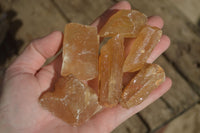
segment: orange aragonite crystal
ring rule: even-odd
[[[101,107],[98,103],[98,97],[96,93],[90,88],[84,84],[76,78],[71,74],[67,76],[59,78],[55,85],[55,91],[53,92],[48,91],[42,94],[40,98],[39,99],[40,104],[54,115],[58,117],[64,121],[75,126],[80,124],[86,121],[102,108]]]
[[[123,34],[125,38],[126,37],[136,37],[139,31],[145,24],[147,20],[147,16],[142,13],[138,11],[134,10],[119,10],[119,11],[112,16],[111,16],[107,22],[102,28],[99,33],[100,36],[103,37],[111,37],[117,34]]]
[[[165,73],[164,71],[159,65],[155,64],[145,64],[143,68],[137,74],[124,89],[122,94],[120,103],[123,107],[128,108],[139,104],[150,94],[152,90],[156,89],[165,79]]]
[[[71,23],[66,25],[65,29],[63,45],[63,61],[62,65],[61,74],[62,76],[66,76],[70,73],[71,73],[76,77],[81,80],[89,80],[94,78],[97,77],[98,73],[98,60],[99,40],[97,34],[97,28],[92,26],[87,26],[79,24],[73,23]]]
[[[99,85],[100,83],[99,92],[99,100],[100,104],[106,106],[111,107],[117,104],[118,104],[122,91],[122,78],[123,74],[122,70],[124,59],[124,53],[123,55],[124,49],[124,44],[123,46],[124,37],[118,34],[117,35],[113,37],[101,48],[101,52],[99,60],[99,74],[100,80]]]
[[[149,56],[160,39],[162,32],[159,28],[146,25],[147,17],[141,12],[134,10],[120,10],[109,18],[107,22],[97,34],[97,27],[89,26],[73,23],[67,24],[65,28],[63,44],[63,61],[61,71],[61,77],[56,82],[54,91],[46,91],[40,96],[39,101],[42,107],[49,111],[55,116],[74,126],[80,125],[88,120],[102,108],[101,104],[106,107],[111,107],[116,106],[119,102],[125,109],[139,104],[156,88],[165,80],[165,74],[163,69],[159,65],[146,63]],[[99,37],[111,37],[104,46],[102,46],[99,57]],[[124,37],[128,40],[134,41],[133,43],[125,42],[126,49],[124,49]],[[95,89],[98,88],[98,96],[93,89]]]
[[[139,33],[137,37],[131,47],[131,49],[128,55],[125,60],[123,68],[123,72],[134,72],[142,68],[143,66],[146,62],[151,53],[156,45],[159,41],[161,37],[162,33],[162,32],[159,28],[155,27],[153,27],[146,25],[146,26],[142,28],[142,29]]]

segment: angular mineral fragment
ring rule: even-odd
[[[156,89],[165,79],[165,73],[164,71],[159,65],[155,64],[145,64],[143,68],[137,74],[124,89],[122,94],[120,103],[123,107],[128,108],[139,104],[150,94],[152,90]]]
[[[143,66],[146,62],[151,53],[156,45],[159,41],[161,37],[162,33],[162,32],[159,28],[155,27],[153,27],[146,25],[146,26],[142,28],[142,29],[139,33],[137,37],[133,43],[132,45],[129,53],[125,60],[123,68],[123,72],[134,72],[142,68]]]
[[[117,35],[110,39],[101,49],[101,51],[99,61],[99,80],[100,78],[99,86],[100,84],[99,91],[99,100],[100,104],[109,107],[111,107],[117,104],[118,104],[122,91],[122,78],[123,74],[122,69],[124,60],[124,56],[123,51],[124,53],[124,49],[123,40],[124,42],[123,36],[122,36],[118,34]]]
[[[147,20],[147,17],[142,13],[138,11],[134,10],[120,10],[112,16],[111,16],[107,22],[101,29],[99,33],[100,36],[103,37],[112,37],[117,34],[123,34],[125,38],[126,37],[136,37],[139,31],[145,24]]]
[[[63,45],[63,61],[62,65],[61,74],[62,76],[66,76],[70,73],[71,73],[76,77],[81,80],[89,80],[95,78],[98,74],[98,60],[99,40],[97,34],[97,28],[92,26],[87,26],[79,24],[73,23],[71,23],[66,25],[65,29]]]
[[[98,103],[98,97],[94,91],[76,78],[71,74],[67,76],[59,78],[55,85],[55,91],[53,92],[48,91],[43,94],[40,98],[39,101],[42,106],[48,110],[54,115],[58,117],[64,121],[70,124],[75,126],[80,124],[86,121],[102,108],[101,107]]]

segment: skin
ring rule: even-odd
[[[93,117],[89,121],[78,127],[73,127],[69,125],[42,108],[38,103],[38,99],[42,92],[48,89],[52,88],[52,86],[55,82],[55,80],[60,74],[62,59],[61,55],[57,57],[54,61],[44,67],[43,65],[47,58],[54,56],[58,52],[61,47],[62,39],[63,36],[61,32],[56,31],[44,37],[36,40],[30,43],[24,51],[10,66],[7,70],[5,76],[3,83],[3,88],[1,97],[0,102],[0,130],[5,133],[9,132],[10,133],[14,132],[15,133],[47,133],[45,132],[52,133],[74,133],[72,132],[90,133],[97,132],[102,133],[110,132],[120,124],[127,119],[133,115],[140,111],[153,102],[161,96],[168,91],[172,83],[170,79],[168,78],[156,89],[152,92],[144,102],[139,105],[127,110],[119,106],[113,108],[109,108],[105,109]],[[96,19],[91,25],[97,26],[99,29],[109,16],[109,12],[113,10],[126,9],[131,9],[129,2],[123,1],[116,4],[109,9],[101,16]],[[160,41],[155,48],[152,53],[148,60],[150,64],[165,51],[169,47],[170,43],[169,38],[165,35],[163,35]],[[157,16],[149,17],[148,24],[154,26],[161,28],[163,27],[163,20]],[[125,45],[128,52],[131,42],[135,40],[131,40],[127,41]]]

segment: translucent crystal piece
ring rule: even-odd
[[[144,66],[129,83],[125,88],[123,91],[121,98],[120,104],[124,107],[126,108],[130,108],[131,107],[139,104],[150,94],[152,90],[156,89],[165,79],[165,73],[164,71],[159,65],[155,64],[145,64]]]
[[[139,33],[137,37],[132,45],[129,53],[125,60],[123,68],[123,72],[134,72],[142,68],[143,66],[146,62],[151,53],[156,45],[159,41],[161,37],[162,33],[162,32],[159,28],[155,27],[153,27],[146,25],[146,26],[142,28],[142,29]]]
[[[99,62],[99,75],[100,79],[99,96],[99,101],[101,105],[108,106],[110,107],[115,105],[118,104],[122,91],[122,77],[123,75],[122,68],[124,60],[124,56],[123,51],[124,53],[124,49],[123,40],[124,42],[123,36],[122,36],[118,34],[112,38],[101,48],[101,52]]]
[[[102,28],[99,33],[100,36],[103,37],[111,37],[117,34],[123,34],[125,38],[126,37],[136,37],[136,36],[141,28],[144,26],[147,20],[147,17],[142,13],[138,11],[134,10],[120,10],[112,16],[111,16],[107,22]]]
[[[97,34],[97,28],[92,26],[87,26],[79,24],[73,23],[71,23],[66,25],[65,29],[63,45],[63,61],[62,65],[61,74],[62,76],[66,76],[70,73],[71,73],[76,77],[82,80],[89,80],[94,78],[97,77],[98,73],[98,60],[99,40]]]
[[[98,103],[98,97],[94,91],[76,78],[71,74],[67,76],[59,78],[55,85],[55,91],[52,92],[48,91],[42,94],[39,100],[40,104],[54,115],[58,117],[64,121],[75,126],[80,124],[86,121],[102,108],[101,107]]]

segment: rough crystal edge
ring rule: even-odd
[[[78,25],[82,27],[91,27],[96,29],[97,41],[98,45],[99,43],[98,48],[100,44],[100,37],[98,33],[97,27],[95,26],[89,25],[85,25],[77,23],[68,23],[65,25],[63,38],[64,36],[63,40],[62,45],[62,51],[63,51],[64,44],[66,37],[65,39],[66,29],[69,25],[74,25],[74,24]],[[65,54],[65,52],[62,52],[62,59],[61,72],[60,71],[61,76],[65,77],[69,75],[71,73],[69,72],[64,72],[64,69],[63,69],[65,66],[64,60]],[[91,80],[97,77],[98,75],[98,65],[95,65],[97,66],[96,70],[97,70],[96,74],[92,77],[85,79],[80,79],[83,80]],[[98,64],[98,60],[97,63]]]
[[[101,102],[100,100],[100,96],[99,95],[100,95],[99,90],[100,89],[101,77],[99,73],[98,78],[98,87],[99,85],[98,93],[98,100],[99,104],[103,106],[103,107],[107,107],[110,108],[116,106],[118,104],[119,104],[120,100],[120,96],[117,103],[112,103],[109,101],[105,101]],[[105,46],[110,40],[111,42],[111,38],[112,39],[116,40],[116,36],[117,38],[122,37],[123,39],[122,40],[123,50],[124,48],[124,35],[122,34],[116,34],[116,35],[110,38],[105,45],[103,45],[101,49],[105,47]],[[101,56],[100,54],[99,59],[99,72],[101,67],[100,68],[101,57],[100,59]],[[121,93],[122,95],[122,90],[123,88],[122,83],[123,79],[122,78],[121,85]],[[123,62],[122,65],[124,62],[124,51],[123,54]],[[123,69],[123,64],[122,67]],[[122,72],[123,74],[123,71]]]
[[[131,98],[132,99],[134,96],[135,95],[139,92],[139,90],[133,95],[129,98],[130,99],[126,101],[123,101],[122,94],[121,96],[120,103],[119,104],[124,108],[129,109],[140,104],[146,100],[151,93],[151,92],[157,88],[165,81],[166,77],[165,71],[164,70],[160,65],[156,64],[151,64],[157,67],[156,68],[159,73],[163,72],[163,75],[164,73],[163,79],[159,79],[163,81],[159,82],[156,82],[156,87],[150,91],[148,95],[144,98],[142,98],[141,102],[137,104],[138,103],[133,104],[129,107],[127,104]],[[131,83],[138,74],[139,72],[131,79],[131,81],[129,83],[124,89]],[[146,63],[147,66],[149,63]]]
[[[156,36],[154,35],[157,34],[157,41],[156,39],[157,43],[155,43],[151,51],[152,52],[156,46],[160,41],[160,39],[162,35],[163,31],[159,28],[155,26],[145,25],[144,25],[139,32],[141,32],[144,27],[149,27],[156,30],[152,35],[152,36]],[[139,67],[131,69],[129,67],[129,70],[127,65],[126,67],[124,63],[123,67],[123,72],[135,72],[141,70],[139,69],[143,69],[141,68],[147,63],[145,62],[141,63],[144,64],[140,67]],[[130,58],[128,56],[130,55],[128,54],[124,62],[125,63],[127,58]],[[150,54],[146,60],[147,61],[151,54]],[[132,50],[133,45],[131,48]]]
[[[113,17],[114,16],[120,11],[122,11],[120,10],[118,11],[110,17],[107,21],[103,26],[99,32],[100,33],[98,33],[100,37],[112,37],[118,34],[120,34],[124,36],[126,38],[134,38],[137,36],[133,35],[127,35],[127,33],[113,33],[109,32],[111,33],[107,32],[106,31],[103,35],[101,32],[104,27]],[[146,23],[147,21],[147,15],[137,10],[128,9],[130,10],[126,9],[121,9],[125,11],[127,11],[136,12],[142,14],[146,19]],[[142,29],[141,27],[140,31]]]

